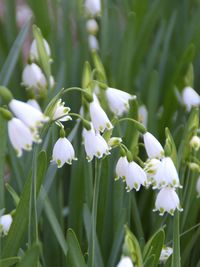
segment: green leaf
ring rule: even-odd
[[[86,265],[81,249],[78,241],[75,234],[72,229],[68,229],[67,234],[68,253],[67,256],[67,266],[74,267],[86,267]]]
[[[172,159],[176,167],[177,167],[178,162],[177,157],[177,152],[175,143],[169,129],[166,126],[165,131],[166,138],[165,149],[164,147],[166,156],[170,156]]]
[[[37,188],[36,190],[38,196],[38,194],[44,179],[46,171],[47,165],[47,158],[46,153],[43,149],[42,152],[41,150],[38,156],[37,163]]]
[[[14,190],[12,186],[10,186],[7,182],[6,187],[13,199],[15,206],[17,206],[20,200],[19,196],[18,195],[15,190]]]
[[[15,41],[12,47],[6,60],[0,73],[0,84],[6,86],[8,85],[10,78],[13,72],[16,65],[17,61],[19,55],[23,44],[28,33],[28,32],[30,25],[30,19],[23,27],[20,32]]]
[[[89,62],[86,61],[84,65],[83,71],[82,82],[82,88],[85,89],[87,88],[91,80],[91,67],[89,63]]]
[[[161,228],[149,239],[144,248],[143,254],[144,266],[149,267],[157,267],[158,265],[160,254],[164,243],[165,235],[164,230]],[[151,265],[150,263],[151,261]]]
[[[38,260],[40,251],[40,245],[38,244],[34,244],[31,248],[27,250],[21,260],[17,265],[16,267],[36,267],[37,265]]]
[[[19,262],[20,258],[21,257],[11,257],[9,258],[1,259],[0,262],[0,266],[3,267],[7,267],[12,266],[18,262]]]
[[[107,78],[106,80],[106,75],[104,67],[99,56],[96,52],[94,52],[92,53],[94,64],[96,68],[99,72],[100,75],[99,80],[103,82],[106,82]]]

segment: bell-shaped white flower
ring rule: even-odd
[[[137,97],[126,92],[113,88],[108,87],[105,92],[106,94],[106,98],[107,98],[110,109],[115,115],[120,116],[125,112],[127,112],[129,109],[129,100],[135,99]]]
[[[88,37],[88,43],[90,50],[95,51],[99,50],[99,43],[96,37],[95,36],[90,34]]]
[[[117,162],[116,167],[116,176],[115,180],[119,180],[117,179],[122,178],[122,179],[125,183],[126,178],[126,174],[128,167],[129,163],[126,156],[121,156]]]
[[[128,165],[125,176],[126,180],[127,188],[126,186],[127,192],[128,192],[132,190],[133,188],[137,191],[139,191],[141,186],[141,185],[146,186],[147,184],[147,177],[145,172],[138,164],[133,161],[131,162],[129,162]]]
[[[35,39],[34,39],[31,45],[30,50],[30,56],[32,60],[34,60],[38,61],[39,59],[39,54],[37,46],[37,43]],[[43,38],[44,44],[44,45],[46,52],[49,57],[51,56],[51,52],[50,49],[48,42],[44,39]]]
[[[65,102],[62,102],[62,99],[59,99],[56,104],[53,115],[53,120],[65,121],[72,120],[72,118],[68,115],[67,114],[69,113],[70,109],[69,107],[65,107]]]
[[[9,104],[9,107],[11,110],[15,115],[17,117],[27,125],[32,131],[36,131],[38,127],[40,127],[46,122],[50,119],[41,112],[35,108],[28,104],[18,100],[12,99]]]
[[[161,216],[166,212],[172,215],[174,215],[174,213],[176,209],[180,211],[182,211],[183,210],[180,205],[180,201],[178,196],[174,189],[173,188],[165,187],[160,190],[157,196],[155,204],[155,209],[152,211],[159,211],[159,215],[161,215]]]
[[[160,258],[159,259],[160,263],[165,263],[170,256],[171,256],[173,252],[173,248],[169,247],[164,247],[161,251]]]
[[[42,112],[42,111],[39,104],[38,103],[35,99],[29,99],[27,102],[27,104],[31,105],[33,107],[41,112]]]
[[[110,148],[105,140],[100,134],[96,133],[92,127],[91,130],[86,130],[84,127],[83,132],[83,141],[85,148],[85,149],[87,156],[88,161],[91,161],[95,155],[98,158],[102,158],[104,154],[106,155],[110,154],[109,149],[110,151]]]
[[[95,131],[100,132],[98,131],[102,132],[106,129],[112,129],[113,127],[107,115],[100,105],[98,101],[97,102],[96,97],[94,94],[94,99],[90,104],[89,106],[90,114],[93,126],[94,126]]]
[[[30,88],[34,89],[37,94],[40,90],[41,90],[45,88],[47,85],[46,79],[39,66],[38,66],[34,63],[26,65],[26,66],[23,71],[22,75],[22,79],[23,85],[27,87],[28,89]]]
[[[177,187],[183,188],[182,187],[180,184],[179,177],[177,171],[171,158],[170,157],[166,157],[161,160],[161,164],[159,164],[157,171],[154,177],[153,184],[153,189],[160,188],[167,186],[176,188]]]
[[[98,29],[99,28],[97,23],[95,19],[90,19],[88,20],[87,20],[86,24],[86,28],[89,34],[94,35],[97,33]]]
[[[157,172],[159,167],[160,167],[161,161],[159,159],[153,158],[152,159],[148,159],[145,163],[144,172],[145,170],[147,177],[149,185],[150,184],[154,184],[155,186],[155,176]],[[157,185],[157,182],[156,183]]]
[[[200,196],[200,177],[199,177],[196,184],[197,195],[198,199]]]
[[[60,137],[56,142],[53,148],[52,158],[52,162],[54,162],[57,164],[58,168],[61,168],[65,163],[72,164],[72,160],[76,160],[74,149],[72,145],[68,139],[64,137]]]
[[[190,141],[190,146],[196,151],[198,151],[200,147],[200,138],[199,137],[195,135],[195,136],[192,137]]]
[[[138,112],[138,118],[139,122],[141,122],[145,127],[146,128],[147,128],[148,118],[148,113],[147,109],[145,105],[141,105],[140,107],[139,105]]]
[[[0,235],[4,236],[8,234],[9,230],[13,220],[11,215],[9,214],[5,214],[7,215],[2,215],[0,218]]]
[[[123,257],[117,265],[116,267],[134,267],[133,263],[132,262],[130,257],[126,256],[124,257]]]
[[[32,148],[33,141],[40,141],[40,139],[33,135],[28,127],[22,122],[18,119],[16,118],[12,118],[12,119],[8,121],[8,133],[10,141],[16,152],[18,157],[20,157],[22,154],[22,150],[25,150],[30,151]]]
[[[164,155],[164,150],[162,146],[159,142],[151,133],[147,132],[143,135],[144,142],[145,148],[145,149],[149,158],[162,158]]]
[[[185,105],[188,112],[190,111],[192,107],[198,107],[200,104],[200,96],[198,94],[193,88],[189,87],[185,87],[183,90],[182,95],[182,100],[184,105]]]
[[[101,0],[85,0],[85,8],[87,13],[92,16],[95,16],[101,13]]]

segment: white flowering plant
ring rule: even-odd
[[[9,1],[0,5],[0,21],[2,33],[0,40],[1,69],[0,74],[0,136],[1,140],[0,153],[0,266],[27,266],[112,267],[199,266],[200,210],[200,139],[199,114],[200,98],[199,93],[200,83],[198,77],[200,55],[198,32],[200,4],[186,0],[184,8],[166,1],[143,1],[138,2],[89,0],[79,1],[40,1],[25,1]],[[180,31],[181,35],[175,38]]]

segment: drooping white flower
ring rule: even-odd
[[[22,150],[25,150],[30,151],[32,148],[33,141],[37,141],[37,143],[40,139],[35,137],[31,132],[29,128],[22,122],[18,119],[16,118],[12,118],[12,119],[8,121],[8,133],[10,141],[16,152],[18,157],[20,157],[22,154]]]
[[[120,116],[125,112],[127,112],[129,109],[129,100],[135,99],[137,97],[126,92],[113,88],[108,87],[105,92],[106,94],[106,98],[107,98],[110,109],[115,115]]]
[[[129,162],[128,165],[126,172],[126,175],[125,175],[127,187],[126,186],[127,192],[128,192],[132,190],[133,188],[137,191],[139,191],[142,184],[143,186],[147,185],[147,177],[145,172],[138,164],[133,161],[131,162]]]
[[[42,112],[42,111],[38,103],[35,99],[29,99],[27,102],[27,104],[31,105],[33,107],[41,112]]]
[[[130,258],[131,257],[124,256],[126,257],[123,257],[117,265],[116,267],[134,267],[134,266]]]
[[[144,172],[145,170],[147,177],[149,185],[150,184],[154,184],[155,186],[155,176],[161,163],[162,162],[158,159],[154,158],[150,159],[148,159],[145,163]]]
[[[90,34],[88,37],[88,43],[90,50],[93,50],[91,51],[95,50],[95,51],[99,50],[99,43],[96,37],[95,36]]]
[[[185,105],[188,112],[190,111],[192,107],[198,107],[200,104],[200,96],[198,94],[193,88],[189,87],[185,87],[183,90],[182,95],[182,100],[184,105]]]
[[[148,113],[147,109],[145,105],[141,105],[140,107],[139,105],[138,112],[138,116],[139,122],[141,122],[145,127],[146,129],[147,127],[148,117]]]
[[[67,114],[69,113],[70,109],[69,107],[65,107],[65,102],[62,102],[62,99],[59,99],[56,104],[53,115],[53,120],[57,120],[58,119],[60,121],[65,121],[72,120],[72,118],[68,115]]]
[[[196,186],[197,193],[198,195],[197,196],[199,199],[200,195],[200,176],[197,181]]]
[[[0,234],[4,236],[8,234],[9,230],[13,220],[11,215],[9,214],[5,214],[7,215],[2,215],[0,218]]]
[[[30,56],[32,60],[36,60],[36,62],[39,58],[39,51],[38,53],[37,43],[35,39],[34,39],[31,45],[30,50]],[[48,42],[44,39],[43,38],[44,44],[44,45],[46,52],[49,57],[51,56],[51,53],[50,48]]]
[[[91,102],[89,106],[90,114],[93,126],[94,126],[95,131],[100,132],[98,131],[102,132],[106,129],[112,129],[113,127],[107,115],[100,105],[98,101],[96,100],[95,95],[93,102]]]
[[[176,209],[180,211],[182,211],[183,210],[180,205],[180,201],[178,196],[174,189],[173,188],[165,187],[159,191],[159,192],[157,196],[155,204],[155,209],[152,211],[159,211],[159,215],[161,215],[161,216],[166,212],[172,215],[174,215],[174,213]]]
[[[83,132],[83,140],[88,161],[91,161],[95,155],[98,158],[102,158],[104,154],[106,155],[110,154],[109,152],[110,148],[105,140],[100,134],[96,133],[92,127],[91,130],[86,130],[84,127]]]
[[[94,35],[97,33],[98,29],[98,25],[95,19],[91,19],[87,20],[86,24],[86,28],[89,34]]]
[[[171,256],[173,252],[173,248],[169,247],[164,247],[161,252],[160,257],[159,259],[160,263],[165,263],[170,256]]]
[[[58,168],[61,168],[65,163],[72,164],[72,160],[76,160],[74,149],[72,145],[68,139],[64,137],[60,137],[56,142],[53,149],[52,158],[52,162],[54,162],[57,164]]]
[[[27,125],[32,131],[36,131],[38,127],[40,127],[46,122],[50,119],[41,112],[35,108],[28,104],[18,100],[12,99],[9,104],[9,107],[11,110],[15,115],[17,117]]]
[[[41,90],[45,88],[47,85],[46,79],[39,66],[38,66],[34,63],[26,65],[26,66],[23,71],[22,75],[22,79],[23,85],[27,87],[27,88],[31,88],[35,90],[37,94],[40,90]]]
[[[161,162],[158,167],[157,170],[156,174],[154,176],[153,185],[153,189],[160,188],[167,186],[176,188],[177,187],[183,188],[182,187],[180,184],[179,177],[177,171],[171,158],[170,157],[166,157],[162,159]]]
[[[199,137],[195,135],[195,136],[192,137],[190,141],[190,146],[196,151],[198,151],[200,147],[200,138]]]
[[[96,15],[100,14],[101,10],[101,0],[85,0],[85,8],[87,13],[92,16],[96,16]]]
[[[144,142],[145,148],[145,149],[149,158],[162,158],[164,155],[164,150],[162,146],[159,142],[151,133],[147,132],[143,135]]]
[[[118,178],[122,178],[122,179],[125,183],[126,178],[126,174],[128,167],[129,163],[126,156],[122,156],[122,158],[121,156],[117,162],[116,167],[116,176],[115,180],[120,179]]]

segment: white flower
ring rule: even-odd
[[[117,265],[116,267],[134,267],[134,266],[130,258],[131,257],[124,256],[126,257],[123,257]]]
[[[198,194],[197,196],[199,199],[200,195],[200,177],[199,177],[196,184],[196,189]]]
[[[98,25],[95,19],[91,19],[87,20],[86,24],[86,28],[89,34],[95,35],[97,33],[98,29]]]
[[[9,107],[11,110],[15,115],[17,117],[25,123],[32,131],[36,131],[37,129],[37,127],[41,127],[43,124],[49,120],[50,119],[41,112],[35,108],[28,104],[18,100],[12,99],[9,104]]]
[[[4,236],[8,234],[9,230],[13,220],[11,215],[9,214],[5,214],[7,215],[2,215],[0,218],[0,234]]]
[[[59,99],[56,104],[53,115],[53,120],[57,120],[58,119],[60,121],[65,121],[72,120],[72,118],[68,115],[67,114],[69,113],[70,109],[69,107],[65,107],[65,102],[62,102],[62,99]]]
[[[37,47],[37,43],[35,39],[34,39],[31,45],[30,50],[30,56],[32,60],[36,60],[36,62],[39,58],[39,55]],[[43,38],[44,44],[44,46],[47,54],[50,58],[51,53],[50,48],[48,42],[44,39]]]
[[[173,252],[173,249],[170,247],[164,247],[161,252],[160,257],[159,259],[160,263],[165,263],[169,257],[170,257]]]
[[[137,97],[133,95],[131,95],[128,93],[117,89],[108,87],[106,91],[105,90],[106,96],[110,109],[115,115],[120,116],[125,112],[129,110],[129,100],[134,99]]]
[[[92,130],[86,130],[84,127],[83,132],[83,140],[88,161],[91,161],[95,155],[98,158],[102,158],[104,154],[106,155],[110,154],[109,151],[110,149],[104,138],[99,134],[95,132],[93,128],[90,129]]]
[[[153,182],[153,189],[160,188],[167,186],[174,187],[178,187],[182,188],[182,186],[180,184],[179,177],[177,171],[171,158],[170,157],[166,157],[162,159],[160,164],[158,166],[156,174],[154,175]]]
[[[197,136],[193,136],[190,141],[190,146],[196,151],[198,151],[200,147],[200,138]]]
[[[198,94],[193,88],[189,87],[185,87],[183,90],[182,95],[182,100],[184,105],[185,105],[188,112],[190,111],[192,107],[198,107],[200,104],[200,96]]]
[[[128,163],[128,167],[127,167],[125,175],[127,187],[126,186],[127,192],[128,192],[132,190],[134,188],[138,192],[142,184],[143,186],[147,185],[147,177],[145,172],[138,164],[133,161]]]
[[[33,135],[28,127],[22,122],[18,119],[16,118],[12,118],[12,119],[8,121],[8,133],[10,141],[12,145],[16,151],[18,157],[20,157],[22,155],[22,151],[23,149],[29,151],[32,149],[32,145],[33,141],[40,141],[40,139],[36,136]]]
[[[88,37],[88,41],[89,47],[92,51],[95,50],[99,50],[99,44],[97,38],[93,35],[89,35]]]
[[[147,132],[143,135],[143,136],[145,148],[148,156],[150,158],[162,158],[164,154],[164,152],[163,148],[159,142],[151,133]]]
[[[140,107],[139,105],[138,112],[139,122],[141,122],[145,127],[146,129],[147,127],[148,117],[148,113],[147,109],[145,105],[141,105]]]
[[[22,79],[23,85],[27,87],[28,89],[31,88],[35,90],[36,92],[36,93],[42,89],[44,89],[47,85],[46,79],[39,66],[38,66],[34,63],[26,65],[26,66],[23,71],[22,75]]]
[[[72,160],[76,160],[74,149],[72,145],[67,138],[63,137],[60,137],[56,142],[53,149],[52,159],[52,163],[53,162],[57,163],[58,168],[61,168],[65,163],[72,164]]]
[[[152,158],[153,159],[148,159],[145,163],[144,172],[145,170],[147,177],[149,185],[150,184],[151,184],[155,183],[155,176],[161,163],[162,162],[158,159]]]
[[[162,216],[165,212],[167,212],[172,215],[174,215],[174,211],[177,209],[180,211],[184,210],[181,208],[179,198],[177,194],[173,188],[165,187],[160,190],[157,196],[155,204],[155,209],[152,211],[156,211],[158,210],[160,215]]]
[[[35,99],[29,99],[27,102],[27,104],[31,105],[33,107],[41,112],[42,112],[42,111],[38,103]]]
[[[94,16],[98,15],[101,11],[101,0],[85,0],[85,7],[86,11],[89,15]]]
[[[113,127],[108,117],[105,112],[102,108],[98,102],[94,97],[93,103],[92,101],[89,106],[90,114],[92,122],[93,125],[95,130],[98,132],[103,132],[106,128],[108,129],[112,129]]]
[[[122,158],[121,156],[117,162],[116,167],[116,176],[115,180],[120,179],[118,178],[122,178],[123,181],[127,180],[126,179],[126,174],[129,163],[126,157],[127,156],[122,156]]]

